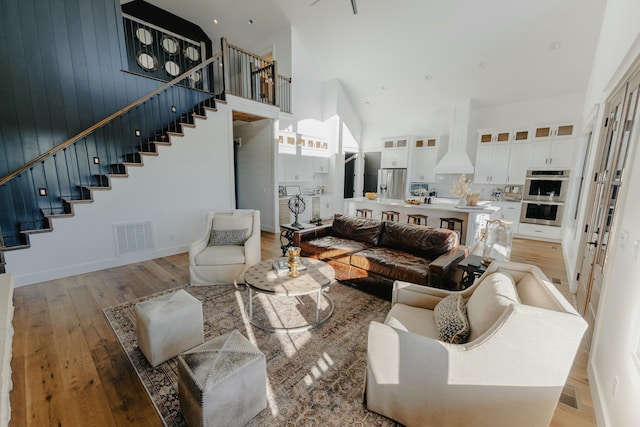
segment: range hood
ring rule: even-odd
[[[443,157],[437,164],[434,169],[435,173],[444,174],[474,174],[474,167],[468,156],[466,149],[467,145],[469,123],[471,104],[471,98],[455,103],[450,107],[449,130],[449,139],[447,151]]]

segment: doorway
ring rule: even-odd
[[[350,152],[345,153],[344,178],[344,186],[343,195],[345,199],[349,199],[354,197],[355,191],[355,166],[357,157],[357,153]]]
[[[368,152],[364,154],[364,174],[363,195],[367,192],[378,192],[378,173],[381,166],[381,152]]]
[[[584,316],[590,327],[584,337],[590,346],[604,279],[611,232],[615,220],[621,189],[624,184],[626,165],[634,121],[637,115],[638,99],[640,92],[640,70],[637,70],[634,76],[629,79],[610,97],[605,106],[604,119],[594,170],[593,180],[594,184],[591,188],[587,204],[589,214],[582,241],[583,253],[578,277],[577,296],[578,311]]]

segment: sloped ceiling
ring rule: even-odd
[[[591,71],[606,0],[546,0],[524,1],[502,0],[399,0],[358,0],[358,14],[353,15],[350,0],[150,0],[149,2],[197,24],[215,41],[225,35],[237,46],[250,46],[291,24],[314,63],[314,68],[322,80],[339,79],[364,125],[391,120],[400,126],[412,124],[460,99],[472,98],[477,106],[492,106],[572,94],[584,94]]]

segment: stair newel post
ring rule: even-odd
[[[230,88],[229,65],[230,61],[229,60],[229,48],[227,42],[227,40],[224,36],[221,40],[221,45],[222,57],[221,61],[222,65],[222,72],[223,76],[222,80],[223,84],[222,92],[226,97],[226,94],[230,93]]]

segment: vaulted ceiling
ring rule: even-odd
[[[358,115],[365,125],[383,120],[402,123],[419,120],[461,99],[472,98],[478,106],[492,106],[573,94],[584,95],[590,74],[606,0],[537,0],[533,1],[493,0],[358,0],[358,14],[353,14],[350,0],[147,0],[153,4],[199,25],[216,44],[223,35],[237,46],[251,46],[290,25],[300,39],[313,64],[313,68],[321,80],[340,79]]]

